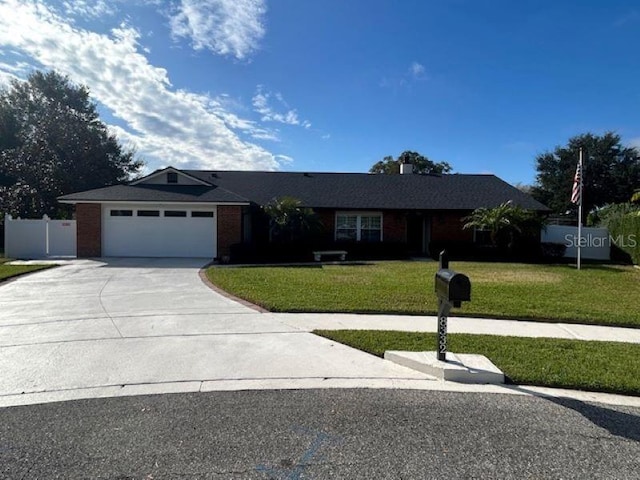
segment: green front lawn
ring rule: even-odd
[[[448,336],[448,350],[457,353],[471,353],[484,355],[503,371],[510,381],[517,384],[543,386],[636,395],[640,395],[640,345],[611,342],[579,341],[575,340],[540,338],[504,337],[484,335],[453,334]],[[335,331],[317,331],[313,333],[382,357],[386,350],[421,351],[436,350],[436,334],[392,331],[366,331],[339,330]]]
[[[580,271],[569,265],[540,265],[501,263],[452,262],[452,268],[469,276],[472,284],[472,301],[453,311],[455,315],[588,323],[636,327],[640,328],[640,270],[625,266],[587,265]],[[210,280],[223,289],[272,311],[287,312],[347,312],[370,313],[435,314],[437,306],[434,292],[434,276],[438,265],[434,262],[402,262],[398,261],[347,265],[335,265],[288,267],[211,267],[206,271]]]
[[[5,263],[11,260],[0,256],[0,283],[10,278],[18,276],[35,271],[50,268],[55,265],[8,265]]]

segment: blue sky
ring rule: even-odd
[[[564,144],[573,134],[619,132],[625,144],[640,146],[640,55],[640,6],[630,1],[564,1],[454,0],[437,2],[412,0],[173,0],[0,0],[0,84],[28,75],[33,69],[56,69],[90,88],[105,121],[124,144],[135,146],[150,171],[167,165],[188,168],[366,172],[373,163],[385,156],[413,149],[436,161],[446,160],[460,173],[494,173],[512,183],[533,183],[535,175],[535,155]]]

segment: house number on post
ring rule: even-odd
[[[449,269],[449,264],[448,257],[445,251],[441,251],[439,261],[439,269],[436,273],[435,278],[435,291],[438,298],[438,311],[437,358],[441,361],[446,361],[447,341],[447,321],[450,310],[454,307],[459,308],[462,301],[470,301],[470,282],[467,276]]]
[[[446,360],[447,342],[447,316],[443,312],[441,305],[439,309],[438,324],[438,360],[444,361]]]

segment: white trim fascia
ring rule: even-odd
[[[181,175],[199,183],[206,186],[213,186],[212,184],[201,179],[188,174],[174,167],[166,167],[166,168],[159,170],[139,179],[127,184],[133,186],[160,175],[171,172]]]

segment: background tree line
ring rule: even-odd
[[[73,84],[68,78],[55,72],[34,72],[25,81],[14,80],[5,88],[0,91],[0,216],[7,214],[23,217],[40,217],[44,214],[54,217],[68,215],[55,199],[61,195],[115,184],[126,180],[140,171],[143,163],[136,158],[133,150],[122,147],[116,138],[99,118],[96,104],[91,100],[88,87]]]

